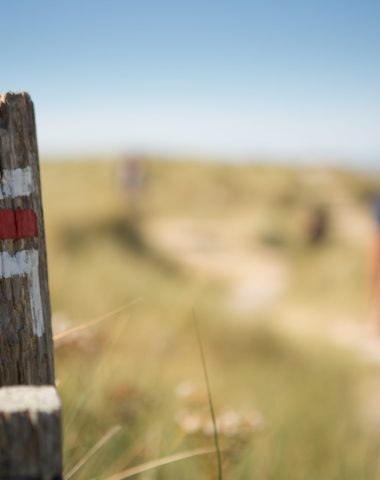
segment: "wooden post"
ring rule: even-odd
[[[55,388],[51,386],[14,386],[0,388],[0,478],[4,480],[57,480],[62,479],[61,433],[60,402]]]
[[[39,163],[33,103],[28,94],[22,93],[18,94],[8,93],[0,96],[0,386],[22,384],[35,385],[54,384],[54,365],[50,305],[48,287],[46,253],[40,183]]]
[[[0,398],[0,480],[62,480],[62,457],[60,401],[54,385],[54,366],[50,306],[48,287],[47,268],[37,143],[33,104],[27,94],[10,94],[0,95]]]

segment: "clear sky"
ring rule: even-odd
[[[238,155],[323,156],[349,162],[380,163],[380,0],[374,0],[133,0],[22,0],[0,0],[0,91],[26,90],[31,93],[36,106],[40,147],[42,153],[121,151],[129,149]]]

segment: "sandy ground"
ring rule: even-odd
[[[255,318],[255,314],[272,309],[286,292],[292,267],[282,256],[270,249],[254,246],[252,240],[252,219],[243,217],[233,218],[200,220],[169,218],[156,220],[150,223],[147,232],[158,248],[175,258],[195,273],[208,276],[210,280],[223,281],[227,287],[225,306],[233,313],[237,314],[235,318]],[[305,336],[318,336],[332,342],[338,346],[350,350],[365,360],[380,365],[380,338],[369,321],[358,323],[354,318],[340,317],[336,315],[327,322],[320,314],[292,306],[281,310],[279,327],[290,333]],[[337,225],[354,243],[370,237],[371,224],[350,206],[346,207]],[[351,210],[347,216],[347,208]]]
[[[223,280],[228,286],[228,292],[226,296],[226,307],[236,313],[255,313],[270,306],[286,289],[288,274],[288,267],[285,261],[280,256],[269,250],[254,248],[250,241],[251,231],[246,227],[252,223],[243,218],[222,220],[198,221],[169,219],[154,222],[150,228],[150,237],[154,239],[160,249],[173,256],[188,268],[216,280]]]
[[[259,313],[268,313],[280,304],[276,317],[277,325],[286,335],[299,337],[301,341],[318,339],[331,344],[352,354],[359,361],[376,368],[380,367],[380,331],[374,327],[375,322],[370,320],[370,312],[362,312],[369,318],[363,321],[343,315],[321,313],[314,308],[291,305],[281,301],[286,295],[291,273],[291,265],[281,256],[272,250],[259,247],[251,242],[252,232],[248,226],[252,224],[252,219],[234,217],[229,219],[211,221],[167,219],[157,220],[150,225],[148,233],[158,248],[170,255],[194,272],[218,281],[223,280],[226,285],[225,307],[231,311],[233,318],[248,321],[268,317]],[[373,378],[369,381],[365,380],[358,394],[358,408],[366,428],[377,432],[380,427],[380,380]],[[356,209],[346,206],[342,216],[336,226],[353,242],[363,242],[363,238],[371,238],[371,224]]]

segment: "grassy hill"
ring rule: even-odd
[[[223,452],[226,479],[378,479],[380,417],[376,403],[380,396],[377,358],[366,350],[377,341],[366,332],[370,314],[368,255],[373,227],[370,212],[370,198],[379,187],[378,179],[351,172],[320,169],[300,169],[259,165],[228,165],[187,161],[178,162],[152,158],[146,161],[144,186],[135,199],[120,187],[120,166],[112,160],[44,163],[42,173],[52,304],[56,331],[84,324],[132,302],[130,308],[57,341],[57,375],[64,406],[66,468],[71,469],[112,426],[121,425],[121,430],[76,473],[76,479],[104,478],[134,465],[185,450],[213,445],[202,367],[193,324],[194,313],[199,323],[208,363]],[[141,479],[215,479],[215,456],[205,455],[165,466],[140,475]],[[322,207],[324,212],[325,234],[320,242],[312,242],[313,225]]]

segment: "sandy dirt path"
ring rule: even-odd
[[[253,244],[253,230],[252,219],[248,217],[235,217],[220,219],[189,219],[167,218],[152,221],[147,227],[147,233],[157,248],[173,257],[191,271],[208,277],[210,281],[223,281],[226,285],[225,307],[240,318],[253,318],[255,314],[273,309],[286,292],[291,274],[291,265],[284,257],[270,249],[261,247]],[[280,316],[279,327],[288,332],[303,336],[316,336],[327,340],[342,348],[348,349],[358,355],[363,359],[380,365],[380,336],[375,333],[373,326],[368,322],[358,323],[356,319],[334,316],[328,322],[317,312],[312,313],[313,309],[293,308],[285,307]],[[358,235],[369,232],[369,225],[358,216],[358,222],[342,223],[354,241],[358,240]],[[356,216],[350,215],[351,220]]]
[[[274,252],[268,249],[253,247],[252,234],[249,227],[253,223],[244,217],[224,220],[185,220],[169,219],[157,221],[150,225],[149,234],[159,248],[177,259],[189,269],[207,276],[211,279],[222,281],[228,285],[228,292],[225,299],[225,307],[236,313],[253,313],[269,307],[286,289],[288,274],[288,269],[285,260]]]

